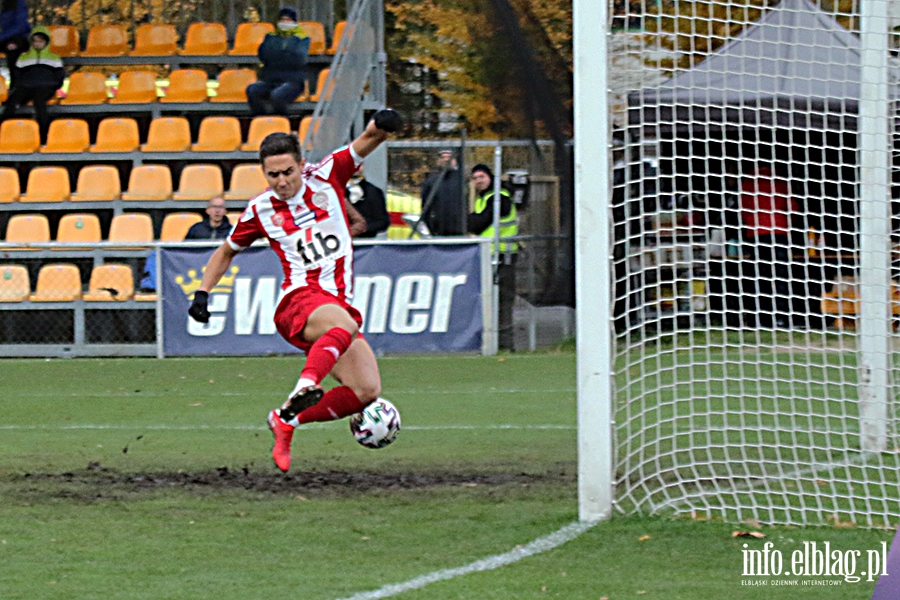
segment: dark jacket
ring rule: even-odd
[[[433,235],[460,235],[464,234],[463,211],[463,199],[462,195],[463,185],[462,172],[458,169],[439,171],[429,176],[422,187],[421,197],[424,208],[436,186],[437,188],[433,198],[424,215],[424,221]]]
[[[222,224],[215,228],[211,226],[208,216],[204,216],[203,220],[193,225],[186,234],[185,240],[198,240],[223,239],[227,237],[231,229],[231,225],[227,217],[224,217]]]
[[[387,230],[390,224],[390,218],[386,206],[385,194],[381,189],[365,180],[360,180],[359,185],[362,190],[362,197],[354,203],[351,200],[351,186],[348,186],[346,197],[357,211],[365,218],[367,231],[358,235],[359,238],[373,238],[379,233]]]
[[[16,84],[25,87],[44,87],[58,89],[62,86],[65,76],[65,71],[61,58],[50,51],[49,46],[40,51],[33,47],[18,57],[17,66],[19,72]],[[31,34],[44,33],[49,39],[49,32],[44,26],[37,26]]]
[[[310,44],[310,38],[304,34],[301,27],[292,31],[286,32],[278,30],[265,36],[263,41],[258,50],[258,56],[263,66],[259,69],[258,78],[263,82],[277,85],[289,82],[304,84],[306,79],[306,65]]]
[[[4,41],[17,36],[26,36],[30,33],[31,29],[28,18],[29,18],[28,8],[25,0],[3,0],[0,3],[0,42]]]

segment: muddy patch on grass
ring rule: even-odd
[[[329,470],[321,471],[293,471],[286,474],[254,471],[251,467],[231,468],[223,466],[211,471],[185,472],[124,473],[91,462],[84,470],[59,473],[27,473],[5,477],[3,482],[7,492],[22,499],[55,498],[89,502],[107,500],[119,500],[153,493],[179,490],[200,495],[214,494],[237,490],[261,494],[314,496],[319,495],[349,496],[383,490],[409,490],[446,487],[492,487],[512,485],[573,485],[576,477],[564,469],[547,473],[465,473],[441,472],[391,473]]]

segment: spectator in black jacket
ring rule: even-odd
[[[423,210],[423,218],[433,236],[461,235],[465,233],[463,201],[463,178],[453,151],[449,149],[442,149],[437,162],[437,170],[428,176],[421,189],[421,195]]]
[[[15,87],[18,73],[17,61],[21,54],[29,49],[29,34],[31,30],[29,22],[29,15],[26,0],[1,0],[0,5],[0,51],[5,55],[10,75],[10,87]]]
[[[227,237],[231,229],[231,225],[226,215],[226,207],[224,199],[220,197],[214,197],[209,202],[206,209],[206,217],[200,222],[193,225],[186,234],[185,240],[202,240],[223,239]]]
[[[275,114],[287,115],[288,106],[303,92],[306,79],[306,65],[310,44],[310,39],[297,22],[297,15],[294,9],[287,7],[280,9],[275,31],[265,37],[258,50],[258,56],[262,65],[258,73],[258,81],[248,86],[246,90],[251,112],[254,116],[264,114],[266,101],[270,101]]]
[[[65,72],[61,58],[49,50],[50,34],[48,29],[38,25],[31,34],[31,49],[18,57],[18,75],[10,91],[3,113],[4,119],[14,115],[18,107],[32,101],[41,134],[41,139],[45,141],[49,124],[46,108],[47,103],[61,86],[65,77]]]
[[[362,218],[351,223],[351,236],[361,238],[375,238],[380,233],[387,231],[390,224],[390,218],[386,206],[385,193],[379,188],[365,179],[363,167],[360,167],[359,171],[349,180],[345,196],[349,203],[347,204],[348,214],[352,209],[359,213]]]

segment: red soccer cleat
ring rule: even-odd
[[[282,472],[286,472],[290,469],[291,459],[291,445],[293,434],[295,428],[282,420],[277,410],[271,410],[268,416],[268,425],[274,436],[274,445],[272,451],[272,456],[276,465]]]

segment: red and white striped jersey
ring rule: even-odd
[[[252,199],[226,241],[235,252],[245,249],[258,239],[265,237],[281,262],[284,273],[281,297],[297,288],[308,287],[327,291],[348,302],[353,295],[353,253],[348,221],[344,207],[344,192],[347,182],[363,161],[349,146],[330,154],[319,163],[305,167],[302,174],[303,185],[298,194],[286,201],[282,200],[272,191],[268,190]]]

